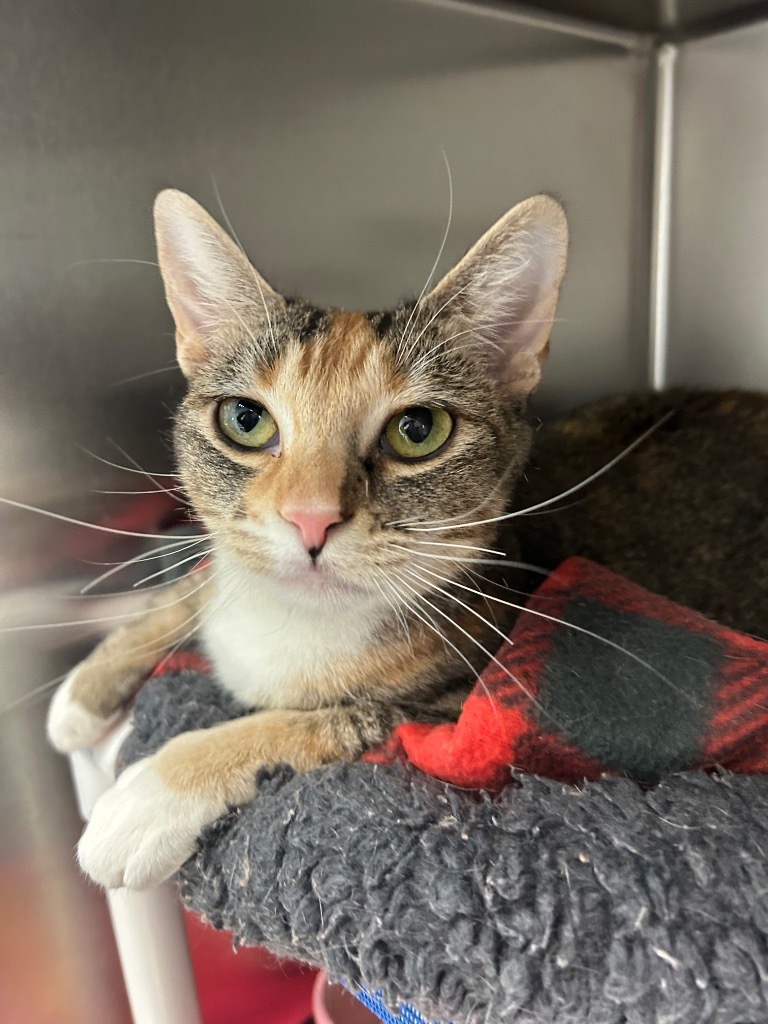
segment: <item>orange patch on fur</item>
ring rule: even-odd
[[[255,775],[260,767],[288,763],[301,772],[338,760],[350,760],[341,739],[336,736],[331,723],[338,709],[330,708],[313,711],[265,711],[208,729],[179,735],[157,753],[156,768],[164,783],[170,788],[179,792],[199,795],[213,802],[223,800],[227,803],[240,804],[252,798],[255,788]]]
[[[375,409],[388,390],[396,394],[399,381],[391,351],[377,337],[363,313],[336,312],[329,315],[328,330],[303,342],[296,341],[284,354],[269,377],[267,401],[281,428],[283,447],[280,457],[265,467],[246,492],[246,507],[254,518],[290,503],[295,506],[341,508],[346,517],[355,510],[355,481],[350,479],[350,452],[358,444],[361,431],[370,434],[371,443],[375,442],[384,423],[369,424],[371,408]]]
[[[124,706],[139,688],[144,679],[166,652],[192,631],[209,594],[212,569],[208,567],[189,574],[148,603],[145,613],[113,632],[98,645],[80,665],[73,682],[71,698],[89,712],[105,719]]]
[[[156,766],[162,780],[171,789],[217,802],[239,804],[253,798],[258,769],[287,762],[297,771],[306,771],[328,763],[355,759],[365,747],[384,740],[386,734],[362,736],[360,723],[353,718],[361,707],[367,706],[369,719],[365,727],[375,732],[379,715],[374,708],[397,709],[399,699],[412,703],[422,694],[426,695],[450,668],[446,664],[442,638],[414,623],[409,641],[391,636],[371,645],[370,650],[352,664],[334,666],[334,673],[311,680],[315,699],[324,703],[357,696],[365,701],[359,705],[332,703],[316,708],[269,710],[174,738],[156,756]],[[460,686],[429,702],[430,707],[443,704],[454,718],[465,694]],[[457,634],[456,642],[465,648],[465,656],[477,662],[477,647]],[[470,613],[464,610],[455,616],[460,628],[470,628]],[[474,680],[467,678],[466,693]],[[450,625],[444,631],[450,635]]]

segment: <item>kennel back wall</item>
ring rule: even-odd
[[[286,0],[173,4],[167,0],[118,5],[82,0],[66,6],[5,0],[0,6],[0,196],[0,310],[2,425],[0,496],[92,522],[141,529],[136,496],[100,492],[151,490],[155,485],[133,470],[169,471],[167,428],[180,385],[151,239],[150,209],[155,192],[169,184],[187,190],[221,218],[228,217],[255,263],[276,287],[325,303],[372,309],[421,290],[439,247],[449,209],[448,163],[453,191],[453,215],[441,271],[515,201],[544,188],[564,198],[574,241],[540,409],[546,414],[600,394],[666,382],[768,387],[763,282],[768,271],[768,165],[767,29],[761,22],[694,39],[665,43],[645,4],[602,4],[599,22],[577,22],[530,8],[391,0]],[[2,563],[0,716],[0,964],[0,1019],[26,1024],[125,1021],[129,1015],[102,897],[78,877],[72,853],[79,829],[66,766],[44,743],[45,684],[66,669],[99,633],[77,620],[122,614],[133,606],[122,598],[70,598],[104,564],[135,554],[142,544],[4,507],[0,537]]]

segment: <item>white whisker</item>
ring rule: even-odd
[[[476,586],[482,591],[482,588],[475,577],[471,570],[459,564],[459,568],[463,576],[464,576],[468,579],[470,583]],[[488,595],[483,594],[484,603],[489,616],[493,620],[494,626],[497,626],[496,611],[487,596]]]
[[[407,321],[400,340],[400,346],[405,347],[410,326],[416,312],[422,300],[428,289],[441,258],[447,241],[451,225],[453,213],[453,186],[451,170],[445,151],[443,149],[442,154],[448,176],[449,198],[449,208],[447,222],[437,256],[433,264],[428,277],[411,312]]]
[[[465,566],[462,564],[463,571],[481,587],[482,582],[486,583],[503,590],[521,595],[527,598],[531,598],[531,591],[517,588],[511,587],[502,579],[495,580]]]
[[[412,639],[408,623],[402,608],[388,595],[381,584],[380,580],[374,577],[373,582],[387,604],[388,604],[400,625],[408,643],[412,646]],[[381,573],[381,579],[386,583],[387,581],[386,574]]]
[[[480,565],[503,566],[509,567],[531,572],[544,576],[550,575],[550,570],[528,563],[504,559],[464,558],[460,561],[465,565]],[[427,555],[424,553],[420,553],[423,558]]]
[[[159,604],[154,608],[148,609],[144,608],[133,612],[128,612],[107,616],[100,616],[79,620],[67,620],[59,622],[0,627],[0,634],[12,634],[23,632],[94,625],[109,622],[140,618],[151,614],[156,611],[163,611],[185,600],[204,586],[210,577],[206,577],[200,585],[181,597],[167,603]]]
[[[474,334],[481,338],[483,346],[493,349],[503,356],[505,351],[502,345],[493,341],[488,337],[482,335],[482,329],[487,326],[495,330],[517,326],[523,323],[529,324],[540,323],[549,324],[553,322],[548,318],[537,320],[525,318],[524,320],[516,319],[503,321],[491,320],[486,323],[479,316],[473,315],[473,325],[446,338],[439,338],[419,360],[419,364],[423,370],[442,356],[441,350],[457,339],[469,334]],[[417,343],[442,310],[453,301],[471,285],[469,284],[460,289],[445,302],[429,320],[411,346],[409,351],[413,352]],[[460,346],[454,346],[454,350],[459,350]],[[473,348],[477,346],[467,346]]]
[[[545,712],[543,706],[530,689],[525,686],[520,679],[510,672],[510,671],[496,656],[492,654],[478,641],[468,632],[462,629],[453,619],[449,621],[454,621],[454,625],[458,628],[490,658],[515,684],[525,695],[540,711]],[[469,605],[426,580],[420,577],[412,570],[408,570],[412,576],[433,590],[437,590],[445,596],[452,602],[459,604],[478,618],[487,626],[499,635],[511,646],[513,645],[507,634],[500,630]],[[492,696],[486,688],[487,695],[492,699]],[[479,592],[473,591],[481,596],[486,596]],[[446,613],[440,613],[449,618]],[[446,581],[455,583],[455,581],[450,580]]]
[[[141,587],[139,592],[133,588],[113,591],[111,590],[103,594],[95,594],[91,593],[83,594],[79,593],[58,595],[57,600],[81,602],[93,601],[97,599],[111,600],[123,597],[136,597],[137,593],[148,594],[168,588],[179,580],[175,578],[166,581]],[[191,570],[185,575],[191,575]]]
[[[0,717],[14,710],[18,709],[35,702],[35,698],[41,699],[47,695],[49,691],[55,687],[66,678],[68,673],[66,672],[28,691],[12,701],[0,707]]]
[[[576,624],[523,605],[503,600],[492,595],[486,595],[457,581],[443,576],[425,567],[421,567],[423,571],[434,577],[461,589],[480,596],[486,596],[491,600],[524,613],[533,615],[567,627],[592,638],[614,649],[634,661],[676,691],[693,705],[698,706],[697,701],[637,654],[623,647],[619,644],[590,630]]]
[[[476,505],[462,513],[447,518],[432,520],[400,520],[387,523],[388,527],[399,528],[411,532],[417,527],[434,526],[444,523],[452,523],[474,514],[487,505],[504,485],[514,466],[510,464],[486,496]]]
[[[128,619],[133,619],[145,615],[145,609],[129,612],[107,616],[102,616],[79,620],[65,620],[60,622],[0,627],[0,634],[6,634],[53,629],[95,625],[110,622],[124,621]]]
[[[93,488],[92,493],[107,495],[122,495],[126,496],[135,495],[139,495],[158,494],[158,488],[134,490],[136,489],[125,490],[109,489]],[[188,503],[183,496],[183,492],[181,487],[172,487],[161,489],[166,493],[170,494],[188,505]],[[178,492],[176,495],[171,492]]]
[[[611,469],[640,445],[674,415],[678,409],[671,409],[654,424],[616,456],[603,466],[584,480],[561,493],[555,496],[521,510],[517,510],[514,515],[519,516],[529,514],[552,505],[555,501],[559,501],[582,489]]]
[[[541,516],[551,514],[556,514],[578,506],[584,503],[589,499],[590,495],[587,495],[577,500],[564,505],[559,505],[553,508],[548,508],[535,511],[527,511],[523,514],[534,516]]]
[[[159,368],[141,372],[115,381],[111,386],[118,387],[164,373],[172,372],[179,369],[175,360],[171,364]]]
[[[124,561],[116,563],[88,563],[101,565],[108,564],[111,568],[87,584],[79,591],[79,595],[86,595],[100,583],[109,578],[128,566],[161,558],[169,551],[178,554],[192,546],[208,539],[209,535],[203,534],[193,539],[186,537],[178,538],[178,540],[147,552],[143,552]]]
[[[182,559],[172,565],[155,572],[152,574],[133,584],[133,589],[139,588],[144,584],[162,575],[172,572],[181,566],[197,559],[199,564],[213,553],[213,546],[204,552],[197,551],[193,554]],[[192,567],[185,575],[190,575],[194,572],[196,567]]]
[[[541,567],[518,561],[490,558],[460,558],[450,555],[441,555],[429,552],[417,551],[407,546],[392,544],[392,548],[405,552],[420,558],[428,558],[441,561],[447,561],[464,565],[484,564],[498,566],[506,566],[549,576],[549,571]]]
[[[196,608],[190,615],[172,628],[152,637],[148,642],[134,646],[131,650],[131,654],[142,653],[154,653],[163,654],[167,658],[167,644],[162,642],[169,638],[177,636],[180,629],[192,622],[197,622],[191,631],[182,637],[182,641],[186,640],[204,621],[204,617],[201,613],[201,609]],[[168,608],[175,604],[180,603],[201,590],[206,585],[221,576],[221,570],[216,570],[206,575],[202,583],[176,601],[161,605],[160,609]],[[147,609],[143,614],[151,613],[152,609]]]
[[[251,327],[250,327],[234,304],[222,296],[219,301],[223,301],[228,306],[230,310],[237,318],[247,335],[257,348],[260,345],[259,340]]]
[[[152,539],[167,540],[168,534],[154,534],[130,531],[113,528],[80,520],[0,496],[0,503],[23,510],[32,512],[56,520],[110,534],[127,537],[135,537],[143,539]]]
[[[398,574],[398,581],[422,601],[448,621],[482,651],[489,659],[498,665],[512,681],[516,683],[524,693],[528,694],[527,688],[493,655],[486,649],[482,643],[475,638],[445,612],[431,602],[408,583],[403,577]],[[481,674],[472,666],[473,674],[485,692],[496,714],[499,713],[496,702],[486,684],[482,681]],[[458,652],[467,663],[471,665],[468,658],[454,645],[450,645]],[[532,695],[531,699],[535,701]]]
[[[419,334],[409,347],[406,357],[410,357],[414,350],[416,345],[420,339],[445,308],[453,302],[470,287],[471,282],[459,289],[454,293],[437,309],[424,326]],[[441,348],[448,342],[440,342]],[[470,332],[475,329],[472,328],[467,330]]]
[[[413,601],[409,601],[395,586],[392,580],[388,578],[387,583],[409,612],[413,614],[423,623],[437,635],[444,645],[454,651],[468,667],[474,679],[483,686],[480,674],[470,660],[458,646],[451,641],[439,627],[431,616],[422,609],[417,609]],[[417,597],[421,596],[409,586],[407,582],[396,573],[397,578],[401,584],[411,590]]]
[[[673,416],[677,410],[672,409],[621,452],[598,470],[579,483],[552,497],[527,508],[487,519],[468,523],[452,524],[441,526],[410,526],[409,530],[415,532],[432,532],[438,530],[452,530],[480,526],[516,518],[542,509],[573,494],[582,489],[606,473],[628,455]]]
[[[194,625],[169,649],[162,654],[157,667],[161,667],[167,661],[181,648],[186,644],[197,631],[201,628],[205,621],[205,616],[201,613],[203,610],[197,610],[187,619],[181,623],[181,627],[194,620]]]
[[[157,262],[142,259],[124,258],[95,258],[97,259],[79,260],[70,265],[73,267],[96,264],[136,264],[149,266],[155,268],[160,267]]]
[[[179,500],[177,496],[173,494],[161,484],[148,472],[123,448],[112,438],[110,437],[106,439],[140,472],[156,487],[158,491],[171,495],[175,500]]]
[[[471,550],[501,556],[505,556],[506,552],[502,550],[480,547],[480,546],[444,541],[430,541],[414,539],[410,542],[420,545],[447,547],[457,549]]]
[[[196,608],[194,612],[171,629],[152,637],[148,642],[134,646],[131,650],[131,654],[142,653],[156,653],[163,656],[161,661],[167,658],[170,650],[179,648],[168,648],[167,644],[162,642],[169,638],[177,636],[180,629],[192,622],[196,623],[191,630],[182,637],[182,642],[200,626],[198,620],[199,612]]]
[[[248,264],[249,269],[258,288],[264,310],[266,315],[268,327],[270,333],[273,349],[277,352],[277,345],[273,325],[261,282],[259,275],[249,259],[241,242],[233,227],[230,219],[224,207],[218,186],[215,178],[212,174],[212,183],[216,199],[227,227],[233,239],[241,251]]]
[[[137,473],[144,476],[148,475],[145,471],[118,464],[103,457],[95,453],[89,449],[81,445],[80,447],[82,451],[98,461],[106,465],[126,472]],[[177,479],[176,473],[167,473],[153,472],[152,476],[166,478]]]
[[[197,620],[191,629],[184,634],[169,650],[164,653],[158,664],[161,665],[167,660],[180,648],[186,644],[189,640],[214,614],[214,601],[216,605],[215,611],[221,615],[237,598],[238,594],[237,589],[231,589],[228,594],[224,588],[210,598],[207,604],[195,612],[171,632],[162,635],[159,639],[172,635],[180,628],[193,620]],[[206,582],[210,582],[215,579],[226,585],[226,574],[219,565],[207,578]]]
[[[435,584],[412,568],[408,567],[403,570],[421,583],[425,584],[432,591],[436,591],[467,610],[478,618],[504,640],[511,643],[507,633],[485,619],[483,615],[469,605],[439,586]],[[484,598],[488,601],[488,596],[480,591],[469,588],[463,588]],[[456,581],[443,577],[437,577],[460,586]],[[430,576],[438,575],[425,568],[424,572],[428,572]]]

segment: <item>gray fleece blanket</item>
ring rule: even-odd
[[[258,796],[250,805],[233,811],[209,830],[178,878],[183,902],[218,928],[229,929],[239,943],[264,945],[274,952],[326,968],[331,977],[381,994],[391,1008],[411,1002],[427,1019],[530,1024],[764,1024],[768,1021],[768,777],[696,772],[676,774],[649,790],[625,778],[607,776],[574,787],[533,775],[514,775],[511,785],[495,798],[453,788],[402,764],[337,764],[298,777],[288,767],[261,774]],[[134,731],[122,751],[123,764],[148,755],[174,734],[236,717],[244,711],[210,679],[187,669],[150,681],[136,700]]]

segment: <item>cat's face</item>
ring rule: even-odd
[[[477,554],[469,546],[487,546],[497,531],[492,522],[446,532],[445,525],[491,519],[504,511],[528,452],[530,432],[522,416],[528,394],[538,381],[565,261],[565,221],[556,202],[540,196],[508,214],[427,297],[384,314],[366,314],[321,310],[276,294],[216,224],[188,197],[169,191],[160,195],[156,208],[159,256],[168,298],[177,326],[178,356],[189,386],[177,418],[175,437],[180,474],[195,509],[221,548],[235,554],[239,562],[286,588],[299,601],[410,598],[409,588],[425,590],[406,570],[416,556],[451,578],[460,572],[460,558]]]

